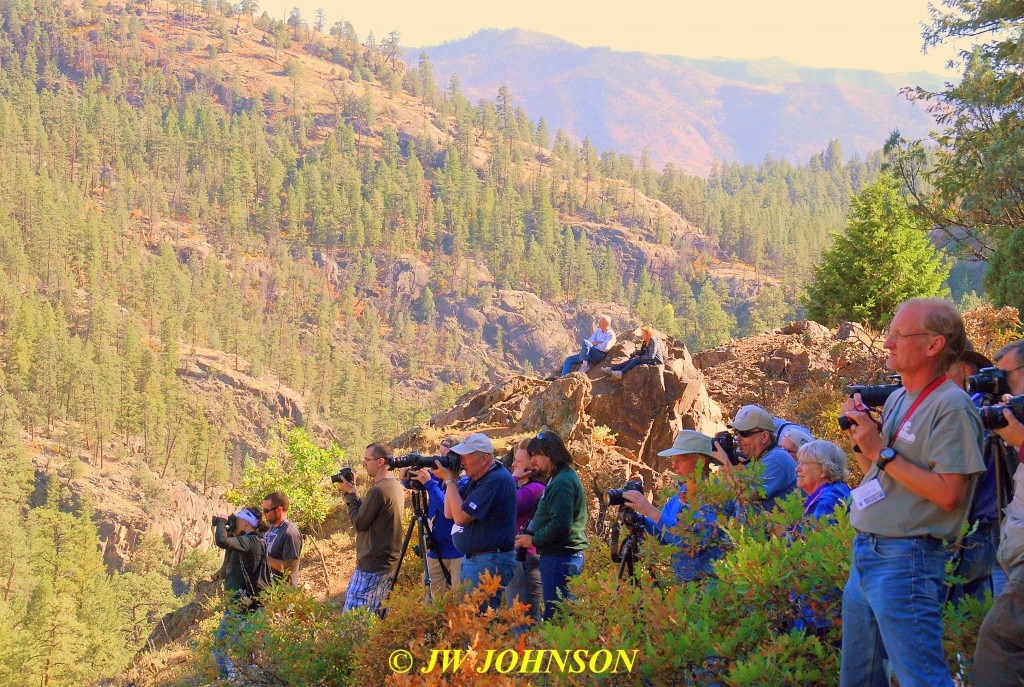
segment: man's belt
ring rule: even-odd
[[[515,549],[488,549],[485,551],[475,551],[470,554],[466,554],[466,558],[471,558],[474,556],[481,556],[485,554],[506,554]]]

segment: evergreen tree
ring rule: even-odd
[[[944,283],[950,268],[942,252],[930,243],[924,231],[925,222],[910,210],[893,177],[883,174],[855,199],[845,231],[835,237],[835,245],[824,254],[822,261],[814,270],[813,280],[807,287],[806,306],[809,317],[832,327],[846,320],[862,322],[878,327],[884,327],[894,314],[897,305],[908,298],[940,296],[946,293]]]

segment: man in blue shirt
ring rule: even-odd
[[[665,503],[660,511],[646,499],[641,492],[631,490],[623,494],[624,501],[643,517],[645,530],[664,544],[680,547],[680,551],[674,554],[672,560],[677,578],[681,581],[691,581],[714,576],[712,563],[723,555],[719,542],[722,533],[718,526],[720,511],[709,505],[702,505],[694,516],[692,526],[685,539],[677,529],[682,510],[691,510],[686,501],[686,480],[692,477],[700,463],[705,477],[713,455],[713,439],[693,430],[683,430],[677,434],[671,448],[661,451],[658,455],[673,458],[672,471],[681,478],[679,492]],[[724,510],[731,510],[733,503],[729,503]]]
[[[728,426],[735,431],[741,453],[752,462],[759,461],[764,469],[762,484],[764,495],[760,502],[765,510],[774,510],[777,500],[783,499],[796,488],[796,463],[793,457],[777,444],[775,432],[776,425],[774,417],[761,406],[748,405],[740,408],[735,418]]]
[[[501,588],[487,603],[494,609],[500,608],[505,588],[514,574],[514,542],[516,533],[517,493],[516,481],[504,466],[494,459],[494,448],[489,438],[480,432],[468,436],[451,450],[462,456],[462,466],[470,480],[465,486],[460,486],[452,472],[438,464],[433,472],[444,480],[446,490],[444,503],[445,515],[454,521],[452,535],[455,546],[465,557],[461,567],[461,582],[472,588],[479,584],[479,575],[486,571],[501,579]]]

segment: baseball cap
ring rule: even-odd
[[[790,425],[784,429],[779,439],[788,438],[797,449],[810,442],[814,441],[814,437],[808,433],[797,427]]]
[[[767,431],[774,432],[776,428],[773,416],[760,406],[754,405],[746,405],[739,409],[734,420],[727,426],[733,429],[740,431],[748,431],[756,428]]]
[[[682,430],[675,437],[672,447],[668,449],[658,452],[658,456],[672,456],[695,453],[705,455],[711,458],[713,449],[711,438],[699,432],[692,430]]]
[[[459,444],[450,449],[460,455],[466,455],[475,452],[482,452],[494,455],[494,448],[490,439],[484,433],[475,433],[469,435]]]

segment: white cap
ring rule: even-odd
[[[465,455],[476,452],[481,452],[489,454],[493,456],[494,452],[494,448],[490,439],[484,433],[475,433],[468,436],[459,444],[450,449],[460,455]]]

